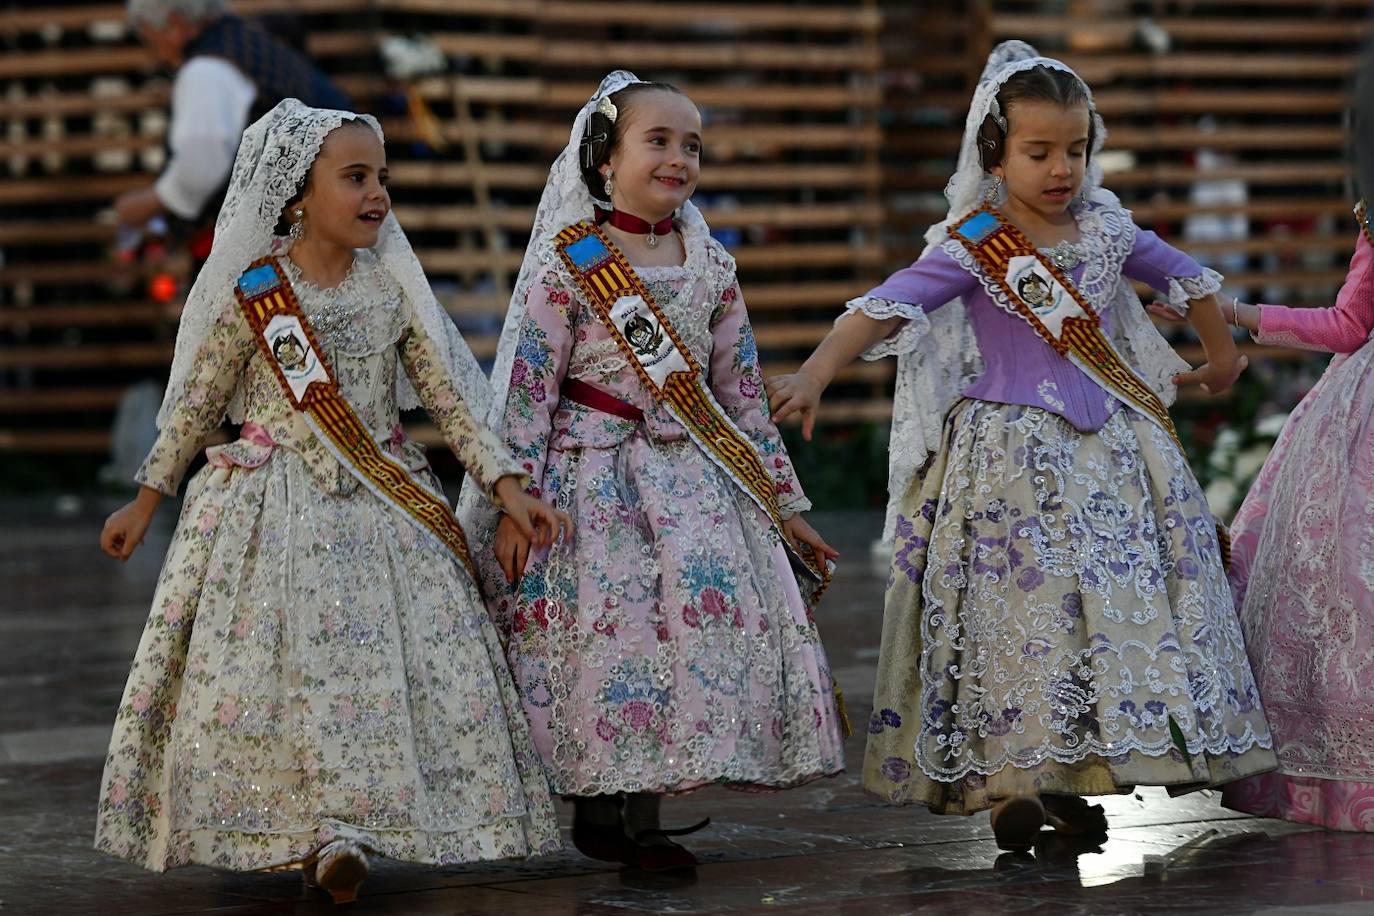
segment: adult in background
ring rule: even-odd
[[[115,201],[116,214],[123,225],[141,226],[158,215],[167,215],[182,235],[190,236],[191,254],[199,263],[208,251],[213,221],[223,197],[243,129],[285,98],[296,98],[314,108],[351,109],[350,99],[298,51],[264,29],[233,14],[225,0],[128,0],[127,17],[142,41],[159,62],[174,71],[168,139],[169,158],[159,178],[151,186],[122,193]]]

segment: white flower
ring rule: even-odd
[[[1289,417],[1289,413],[1275,413],[1259,421],[1254,428],[1256,435],[1278,438]]]
[[[1221,469],[1228,467],[1234,458],[1239,447],[1241,439],[1240,432],[1230,427],[1225,427],[1217,433],[1209,458],[1209,465],[1214,468]]]
[[[1208,485],[1204,494],[1213,515],[1219,518],[1229,518],[1233,511],[1239,491],[1236,485],[1231,479],[1219,478]]]
[[[1235,462],[1233,476],[1235,480],[1248,483],[1259,473],[1270,451],[1271,446],[1260,444],[1251,447],[1238,455]]]

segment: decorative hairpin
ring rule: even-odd
[[[997,126],[1005,133],[1007,130],[1007,122],[1002,113],[999,101],[994,97],[991,101],[989,112]]]
[[[611,123],[615,122],[618,116],[618,111],[615,104],[608,95],[603,97],[597,102],[596,111],[606,117]]]

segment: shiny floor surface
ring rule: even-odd
[[[358,903],[339,912],[404,914],[831,913],[1080,914],[1374,913],[1374,835],[1333,833],[1231,813],[1203,793],[1171,800],[1159,789],[1105,799],[1112,831],[1101,847],[1073,848],[1046,832],[1032,857],[998,854],[984,816],[936,817],[919,808],[891,808],[863,794],[856,779],[863,749],[861,733],[847,743],[850,774],[768,797],[711,789],[664,803],[665,822],[690,823],[709,813],[714,823],[687,841],[704,862],[692,877],[658,877],[587,860],[573,851],[519,863],[439,869],[378,861]],[[95,540],[108,503],[33,499],[0,504],[0,829],[0,914],[296,914],[334,911],[333,904],[290,874],[233,874],[195,866],[156,876],[91,849],[100,767],[115,706],[142,626],[174,512],[166,511],[140,554],[125,567],[98,554]],[[878,515],[857,513],[820,515],[816,524],[846,556],[820,616],[830,656],[857,723],[867,720],[878,644],[883,576],[871,567],[867,549]]]

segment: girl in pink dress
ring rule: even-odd
[[[1233,523],[1233,562],[1230,579],[1253,669],[1274,734],[1279,770],[1228,784],[1222,803],[1236,810],[1343,830],[1374,831],[1374,719],[1367,700],[1374,687],[1374,463],[1368,459],[1374,448],[1374,344],[1374,251],[1364,221],[1346,280],[1333,307],[1318,309],[1236,303],[1222,305],[1227,317],[1262,344],[1336,352],[1326,372],[1292,414]],[[1157,305],[1151,310],[1165,318],[1173,315]]]
[[[697,860],[659,822],[660,798],[715,783],[758,789],[786,788],[843,770],[840,722],[825,654],[779,537],[808,545],[817,557],[837,556],[800,515],[810,507],[765,404],[758,352],[732,259],[690,200],[700,172],[701,126],[697,108],[678,90],[619,71],[608,75],[574,122],[569,144],[552,167],[508,314],[492,378],[496,389],[490,423],[529,472],[531,488],[575,518],[576,537],[535,551],[465,494],[465,523],[483,545],[487,603],[507,641],[507,654],[550,785],[574,803],[573,845],[589,856],[658,872],[692,867]],[[692,353],[703,389],[757,455],[782,517],[778,530],[712,455],[698,445],[689,426],[646,383],[670,337]],[[594,223],[625,259],[671,327],[639,314],[623,323],[623,343],[613,337],[578,272],[596,235],[559,249],[566,232],[587,232]],[[616,308],[643,298],[625,295]]]

